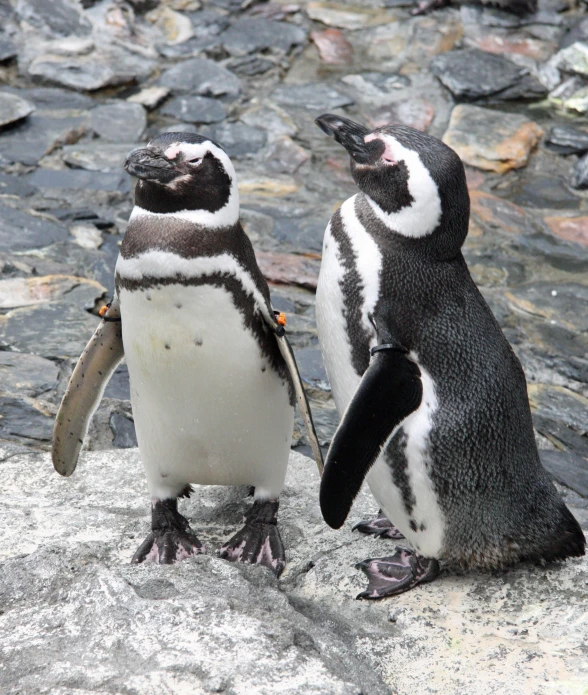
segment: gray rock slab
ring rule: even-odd
[[[109,422],[110,428],[113,434],[113,441],[112,443],[115,448],[132,448],[138,445],[133,419],[119,412],[115,412],[111,414]]]
[[[14,90],[14,92],[33,103],[38,113],[52,113],[71,112],[71,115],[80,115],[76,112],[82,112],[93,107],[95,103],[93,99],[86,95],[66,89],[55,87],[34,87],[32,88]]]
[[[537,98],[546,94],[547,90],[534,78],[527,74],[527,70],[500,55],[490,53],[476,49],[465,49],[445,52],[435,57],[430,66],[432,72],[454,95],[462,99],[475,100],[492,97],[503,99]]]
[[[135,142],[139,140],[145,129],[147,124],[145,108],[139,104],[121,101],[98,106],[90,112],[90,125],[93,131],[102,138],[112,142],[122,143]]]
[[[130,191],[130,180],[127,174],[123,171],[104,172],[100,171],[91,171],[79,169],[68,169],[58,170],[39,168],[27,177],[28,183],[41,189],[60,189],[114,191]]]
[[[7,61],[17,56],[18,51],[14,43],[9,37],[2,33],[0,33],[0,62]]]
[[[353,98],[343,94],[327,84],[319,82],[296,85],[280,85],[273,91],[271,96],[273,100],[282,105],[302,107],[310,110],[323,111],[353,104]]]
[[[160,85],[167,87],[175,93],[184,94],[193,94],[205,96],[236,96],[240,93],[242,86],[240,79],[228,70],[211,60],[203,58],[195,58],[182,62],[165,71],[159,80]]]
[[[39,217],[30,215],[0,203],[0,251],[13,252],[45,247],[55,242],[63,240],[69,236],[66,228]]]
[[[588,188],[588,156],[584,155],[578,161],[575,165],[571,182],[572,186],[576,189],[580,190],[584,190]]]
[[[42,31],[49,37],[67,37],[72,35],[83,36],[88,35],[91,31],[91,23],[83,14],[81,5],[75,1],[61,0],[19,0],[16,4],[16,12],[20,19],[25,21],[35,28]]]
[[[21,176],[14,176],[7,174],[0,173],[0,196],[5,195],[16,196],[20,198],[31,196],[36,190],[36,188],[30,184]]]
[[[54,362],[34,355],[4,351],[0,351],[0,394],[6,396],[20,397],[25,396],[34,398],[56,388],[58,380],[59,368]]]
[[[202,129],[202,133],[207,135],[220,144],[227,152],[230,157],[238,157],[256,152],[264,146],[267,140],[267,135],[264,130],[238,122],[234,123],[224,123],[212,126]]]
[[[94,171],[110,171],[114,170],[121,171],[127,154],[136,146],[136,143],[109,143],[102,141],[93,140],[91,141],[63,147],[63,152],[62,157],[63,161],[72,167]]]
[[[279,22],[261,18],[239,18],[222,34],[223,46],[231,55],[240,56],[269,49],[279,50],[287,54],[293,46],[303,44],[307,37],[307,32],[300,27],[286,22]]]
[[[568,125],[558,125],[551,128],[546,138],[545,143],[549,149],[561,155],[580,154],[584,154],[588,149],[588,132]]]
[[[121,364],[116,370],[112,376],[105,390],[104,397],[107,398],[122,400],[130,400],[130,390],[128,370],[125,364]]]
[[[19,124],[7,131],[0,132],[0,164],[21,163],[28,166],[36,165],[42,157],[60,145],[78,140],[84,132],[86,119],[81,116],[59,118],[32,113],[23,123]]]
[[[225,119],[227,114],[225,106],[218,100],[200,96],[177,96],[166,102],[160,110],[161,115],[170,116],[186,122],[207,124],[219,122]]]
[[[541,451],[541,460],[544,466],[556,481],[575,491],[584,498],[588,498],[588,460],[571,452],[551,451]]]
[[[0,411],[2,415],[0,422],[0,440],[11,440],[22,441],[33,440],[41,442],[48,442],[52,436],[54,421],[54,417],[44,412],[29,401],[22,398],[0,397]]]
[[[8,92],[0,91],[0,128],[21,120],[34,111],[34,105],[14,94]]]
[[[432,686],[446,695],[524,695],[547,695],[583,681],[588,560],[580,559],[545,568],[523,565],[505,572],[457,574],[444,571],[440,579],[391,600],[358,603],[353,597],[363,586],[362,574],[352,566],[360,559],[388,552],[391,543],[350,533],[351,524],[378,510],[366,492],[361,492],[345,530],[333,531],[323,523],[318,505],[318,476],[314,462],[293,452],[279,515],[289,564],[279,583],[267,570],[230,564],[215,557],[215,550],[240,527],[242,514],[250,503],[243,488],[200,487],[181,507],[207,548],[207,554],[173,566],[129,565],[130,556],[149,530],[149,500],[136,449],[85,453],[71,479],[59,478],[46,454],[24,454],[20,448],[7,446],[0,456],[2,483],[0,490],[0,603],[0,646],[6,656],[0,678],[2,693],[130,692],[144,695],[218,692],[273,695],[430,695]]]

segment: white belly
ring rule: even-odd
[[[438,557],[442,550],[444,531],[444,519],[429,476],[428,437],[432,422],[432,416],[437,405],[433,382],[427,372],[421,367],[423,378],[423,400],[421,406],[401,424],[406,436],[407,476],[416,501],[411,516],[407,514],[400,489],[394,484],[391,472],[383,457],[378,458],[367,477],[367,481],[374,496],[388,517],[413,544],[418,551],[429,557]],[[337,242],[331,235],[329,226],[326,231],[316,298],[316,313],[318,334],[326,368],[338,413],[343,415],[361,380],[352,363],[350,342],[346,324],[344,300],[341,285],[345,272]],[[363,283],[365,303],[361,314],[366,317],[376,304],[379,267],[374,267],[377,257],[372,246],[373,240],[362,227],[353,212],[350,199],[341,207],[344,229],[351,241],[357,261],[356,266]],[[419,357],[411,355],[417,363]]]
[[[138,441],[151,493],[155,497],[175,496],[187,483],[233,485],[244,484],[256,486],[256,496],[277,497],[283,485],[290,447],[294,415],[286,385],[271,368],[226,289],[209,285],[194,286],[168,285],[144,291],[120,290],[124,348],[131,382],[131,397]]]

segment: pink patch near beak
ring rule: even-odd
[[[381,140],[385,144],[385,148],[380,158],[385,162],[392,165],[397,164],[397,161],[393,153],[389,144],[380,138],[379,138],[377,134],[372,133],[366,136],[364,140],[366,143],[377,139]]]

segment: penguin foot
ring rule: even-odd
[[[429,582],[436,578],[439,573],[439,564],[437,560],[422,557],[410,549],[396,547],[396,555],[388,557],[367,559],[357,564],[356,568],[361,569],[368,578],[368,586],[366,590],[357,595],[356,599],[376,599],[396,595],[409,590],[418,584]]]
[[[222,546],[219,552],[220,557],[232,562],[239,562],[262,565],[269,568],[278,578],[285,567],[286,561],[284,546],[277,525],[278,500],[273,501],[256,501],[244,518],[245,526],[226,543]]]
[[[362,521],[353,526],[352,530],[357,530],[361,533],[368,535],[373,535],[382,538],[397,540],[404,538],[401,532],[392,524],[380,509],[378,516],[370,520]]]
[[[446,6],[450,4],[450,0],[422,0],[417,6],[411,13],[413,16],[426,14],[432,11]]]
[[[131,562],[135,564],[145,562],[152,562],[158,564],[173,564],[198,554],[205,552],[205,548],[190,528],[189,523],[177,510],[177,499],[167,499],[163,500],[154,500],[152,508],[152,531],[134,554]]]

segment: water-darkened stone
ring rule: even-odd
[[[12,208],[0,202],[0,251],[8,252],[23,251],[47,246],[55,242],[64,240],[69,236],[66,228],[37,216],[33,216]]]
[[[139,104],[121,101],[98,106],[90,112],[91,119],[90,124],[93,131],[102,138],[113,142],[132,143],[138,141],[146,128],[146,115],[144,107]]]
[[[535,78],[527,74],[527,70],[501,56],[476,49],[466,49],[442,53],[431,61],[431,71],[456,97],[471,101],[492,98],[499,100],[539,98],[547,94],[547,89]]]
[[[5,351],[0,351],[0,395],[18,397],[25,396],[35,398],[56,388],[58,382],[59,368],[54,362],[34,355]]]
[[[306,38],[306,33],[301,27],[285,22],[278,22],[261,18],[238,18],[222,35],[223,45],[227,52],[235,56],[239,56],[269,49],[281,51],[287,54],[293,46],[303,44]]]
[[[546,146],[551,150],[561,155],[582,154],[588,151],[588,132],[569,125],[558,125],[551,128],[545,140]]]
[[[239,157],[248,154],[255,153],[265,145],[267,138],[266,132],[258,128],[253,127],[239,122],[234,123],[224,123],[202,129],[202,132],[221,144],[230,157]]]
[[[16,122],[23,119],[34,111],[34,105],[14,94],[2,91],[0,94],[0,128]]]
[[[137,446],[137,441],[134,423],[132,419],[119,412],[113,412],[110,417],[109,424],[114,436],[113,445],[116,448],[131,448]]]
[[[227,114],[226,109],[220,101],[206,97],[198,96],[178,96],[168,101],[160,110],[160,114],[174,117],[186,122],[207,124],[219,122],[225,119]]]
[[[295,106],[317,111],[323,111],[349,105],[353,103],[353,99],[343,94],[337,90],[323,83],[306,83],[308,84],[286,85],[280,85],[272,92],[272,97],[277,103],[289,106]]]
[[[202,58],[194,58],[178,64],[164,72],[158,83],[169,88],[172,92],[182,94],[186,93],[207,96],[237,96],[242,88],[240,79],[228,70],[213,61]]]

